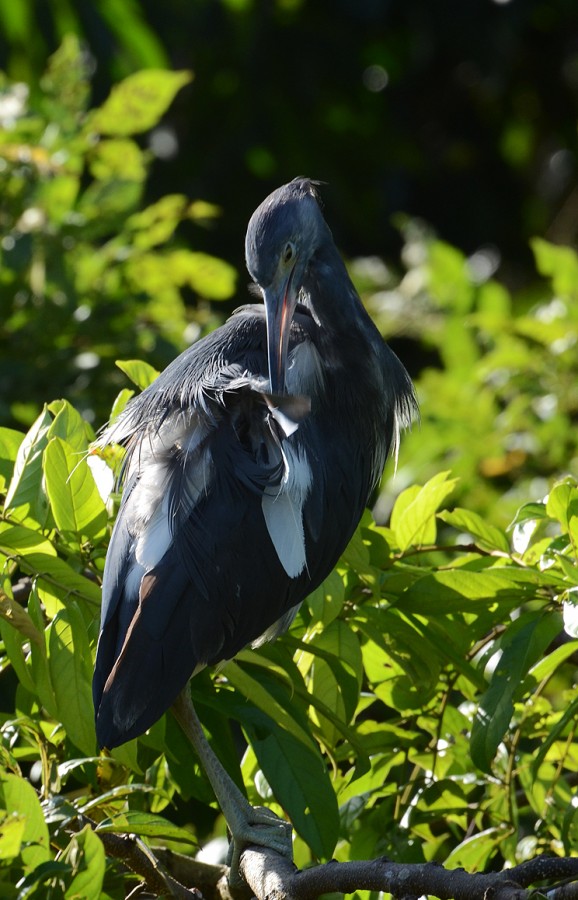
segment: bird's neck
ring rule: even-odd
[[[366,341],[381,340],[378,332],[363,305],[350,279],[345,266],[334,244],[330,242],[318,250],[309,268],[304,284],[306,296],[305,300],[322,331],[330,341],[340,336],[351,339],[353,335],[362,335]]]

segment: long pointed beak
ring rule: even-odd
[[[264,297],[266,313],[269,373],[271,393],[276,394],[285,394],[285,378],[288,348],[291,323],[297,301],[297,293],[293,284],[293,269],[279,285],[273,285],[265,291]]]

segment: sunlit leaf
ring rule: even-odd
[[[4,861],[13,859],[19,855],[26,826],[26,820],[24,816],[16,811],[10,813],[6,811],[0,811],[0,860]]]
[[[402,551],[412,545],[417,546],[434,542],[436,537],[435,514],[448,496],[452,493],[456,484],[456,479],[451,479],[448,472],[441,472],[433,477],[424,487],[414,486],[405,490],[398,498],[391,515],[391,527]]]
[[[17,457],[18,449],[24,438],[23,434],[15,430],[8,428],[0,428],[0,491],[4,491],[12,478],[14,463]]]
[[[188,72],[176,72],[154,69],[148,69],[130,75],[112,89],[111,94],[100,108],[93,113],[90,120],[90,129],[110,136],[126,136],[146,131],[155,125],[170,105],[179,89],[191,81],[192,75]]]
[[[46,488],[55,522],[60,531],[72,533],[81,537],[96,538],[103,535],[109,518],[86,458],[86,453],[80,454],[69,444],[59,437],[54,437],[49,442],[45,450],[43,463],[46,482]]]
[[[158,201],[148,206],[143,210],[133,214],[127,221],[127,226],[135,231],[134,240],[135,246],[143,250],[151,248],[157,245],[166,243],[173,234],[177,226],[187,212],[188,202],[186,196],[179,194],[170,194],[163,197]]]
[[[52,418],[46,408],[38,418],[20,445],[16,458],[13,475],[6,495],[5,506],[6,510],[21,510],[41,525],[45,525],[48,515],[49,507],[43,485],[42,472],[42,455],[48,441],[48,431],[52,423]]]
[[[450,511],[443,511],[438,514],[439,518],[456,529],[469,533],[482,549],[497,550],[509,554],[510,548],[506,535],[500,529],[484,520],[477,512],[456,508]]]
[[[574,249],[570,247],[557,245],[537,237],[532,239],[530,243],[535,256],[538,271],[552,279],[554,291],[562,296],[576,297],[578,288],[578,257]]]
[[[156,814],[136,811],[126,811],[105,819],[97,826],[97,833],[137,834],[148,837],[159,842],[168,841],[174,841],[187,844],[197,845],[197,841],[191,833]]]
[[[58,400],[48,405],[49,411],[54,415],[54,419],[49,429],[48,438],[58,437],[64,440],[77,452],[81,453],[87,450],[89,442],[93,437],[90,427],[77,410],[67,400]]]
[[[104,140],[99,141],[93,150],[90,160],[90,169],[95,178],[101,181],[114,180],[133,180],[139,182],[144,181],[147,173],[143,151],[139,147],[137,143],[129,139],[117,138],[116,139]]]
[[[50,858],[49,835],[37,794],[29,782],[23,778],[10,773],[4,772],[0,769],[0,807],[10,815],[14,814],[23,819],[25,823],[21,836],[22,846],[21,854],[25,869],[29,871]]]
[[[143,390],[151,384],[159,374],[157,370],[146,362],[139,360],[116,360],[117,367],[126,374],[137,387]]]
[[[217,258],[204,253],[185,250],[175,250],[169,256],[167,261],[176,284],[183,286],[186,285],[202,296],[215,300],[227,300],[234,294],[237,277],[237,272],[231,265]]]
[[[74,744],[86,755],[94,755],[96,744],[91,686],[92,676],[92,662],[85,622],[76,603],[70,602],[65,609],[58,613],[50,626],[48,648],[50,673],[59,716]]]
[[[81,897],[85,900],[100,900],[106,865],[104,846],[94,830],[87,824],[82,830],[73,836],[68,846],[64,851],[62,859],[71,866],[71,876],[68,882],[64,896],[66,900],[76,900]]]

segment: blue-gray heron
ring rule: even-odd
[[[106,559],[101,628],[93,682],[99,745],[110,749],[146,731],[171,705],[198,752],[232,833],[235,859],[248,843],[264,844],[290,854],[290,837],[272,814],[251,807],[217,762],[192,708],[186,683],[201,668],[233,657],[241,648],[274,638],[288,628],[304,598],[329,574],[351,537],[380,478],[388,453],[396,450],[400,428],[409,423],[417,405],[408,372],[380,336],[358,297],[320,210],[315,182],[299,177],[268,196],[249,220],[245,262],[265,304],[243,306],[222,326],[187,349],[108,427],[100,442],[124,444],[123,497]]]

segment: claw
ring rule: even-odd
[[[228,864],[230,868],[229,880],[234,887],[244,883],[239,870],[240,859],[243,852],[248,846],[257,846],[272,850],[291,860],[293,856],[292,833],[292,826],[265,807],[250,807],[250,813],[244,820],[236,823],[235,831],[231,835],[228,857]]]

